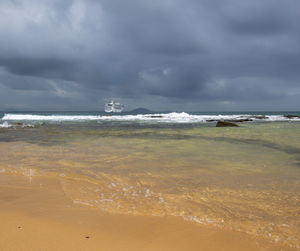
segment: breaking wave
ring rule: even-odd
[[[137,122],[154,122],[177,123],[201,123],[212,122],[222,120],[235,122],[266,121],[300,121],[300,116],[284,115],[253,115],[247,114],[225,115],[196,115],[190,114],[183,112],[180,113],[174,112],[170,113],[147,114],[129,115],[62,115],[57,115],[53,114],[49,115],[25,114],[4,114],[2,121],[46,121],[61,122],[67,121],[74,122],[97,121],[117,121],[124,122],[128,121]],[[2,127],[6,127],[5,122],[2,125]]]
[[[1,124],[0,123],[0,128],[8,128],[13,126],[7,123],[9,122],[5,121]]]

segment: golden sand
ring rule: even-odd
[[[106,250],[292,250],[283,246],[279,246],[264,239],[237,232],[221,230],[213,227],[203,226],[174,217],[156,217],[110,214],[76,204],[65,196],[59,179],[36,177],[32,180],[27,177],[11,174],[0,174],[0,250]]]

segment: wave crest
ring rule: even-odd
[[[76,122],[95,121],[126,121],[149,122],[156,122],[179,123],[201,123],[217,121],[222,120],[235,122],[256,121],[300,121],[300,116],[296,116],[290,117],[282,115],[251,115],[247,114],[225,115],[196,115],[190,114],[183,112],[180,113],[174,112],[170,113],[145,114],[131,115],[54,115],[56,114],[48,115],[24,114],[4,114],[2,121],[5,121],[1,127],[7,127],[6,121],[45,121],[61,122],[68,121]]]

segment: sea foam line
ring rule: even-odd
[[[74,116],[70,115],[43,115],[23,114],[4,114],[3,118],[1,119],[4,121],[11,121],[9,120],[18,121],[22,121],[26,120],[35,121],[76,121],[76,120],[80,121],[91,120],[98,120],[100,116],[77,115]]]
[[[183,112],[179,113],[173,112],[172,113],[162,114],[149,114],[127,115],[85,115],[46,115],[24,114],[4,114],[2,121],[5,121],[1,127],[7,127],[6,121],[48,121],[60,122],[67,121],[79,122],[90,121],[122,121],[153,122],[181,123],[202,123],[221,120],[228,120],[235,121],[239,122],[239,120],[252,121],[300,121],[300,117],[294,117],[290,118],[283,115],[251,115],[247,114],[225,115],[194,115]]]

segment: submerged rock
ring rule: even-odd
[[[246,119],[239,119],[229,120],[225,120],[225,122],[246,122],[253,121],[253,120],[249,118],[244,118]]]
[[[238,118],[236,119],[230,119],[222,120],[224,122],[229,122],[233,123],[240,122],[249,122],[254,120],[250,118]],[[221,121],[217,119],[209,119],[205,121],[208,122],[216,122]]]
[[[216,127],[238,127],[240,126],[236,124],[231,122],[225,121],[218,121],[216,125]]]

